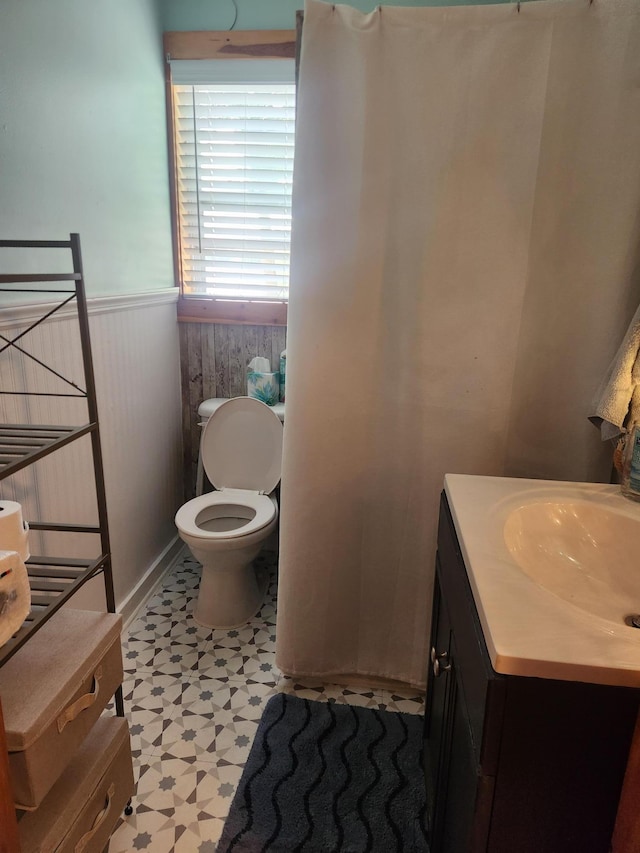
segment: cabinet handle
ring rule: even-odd
[[[106,795],[106,800],[104,809],[97,815],[90,830],[81,837],[74,848],[74,853],[82,853],[97,831],[109,814],[115,792],[115,786],[113,783],[109,788]]]
[[[102,676],[102,668],[100,665],[95,672],[93,677],[94,685],[92,691],[80,697],[63,711],[59,716],[57,720],[58,733],[62,733],[67,723],[71,722],[84,710],[94,704],[98,696],[99,690],[99,683]]]
[[[430,655],[434,677],[438,677],[451,669],[451,664],[448,659],[448,652],[438,653],[434,647],[432,647]]]

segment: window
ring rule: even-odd
[[[289,257],[295,121],[295,31],[198,32],[165,33],[172,161],[172,198],[176,277],[180,285],[179,315],[180,319],[286,324],[289,277]]]
[[[177,192],[183,295],[245,300],[288,300],[291,194],[294,146],[295,90],[294,84],[224,84],[215,85],[174,85],[174,107]]]

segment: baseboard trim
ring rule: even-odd
[[[165,576],[173,567],[183,552],[184,544],[179,537],[175,536],[151,565],[137,584],[117,606],[117,610],[123,618],[123,632],[127,629],[142,607],[157,590]]]

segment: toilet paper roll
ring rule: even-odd
[[[7,642],[21,626],[29,613],[31,605],[30,586],[26,568],[19,554],[14,551],[0,550],[0,646]]]
[[[22,506],[17,502],[5,500],[0,500],[0,550],[17,552],[25,563],[30,556],[28,542],[28,523],[22,519]]]

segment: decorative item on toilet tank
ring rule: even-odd
[[[248,366],[247,379],[247,396],[257,399],[269,406],[275,406],[279,401],[279,374],[271,371],[271,366],[267,358],[257,357],[252,359]]]

